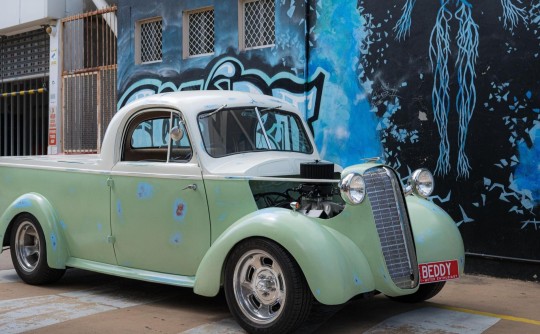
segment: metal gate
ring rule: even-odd
[[[62,74],[63,88],[63,152],[68,153],[96,153],[100,151],[102,138],[109,123],[116,110],[117,97],[116,92],[117,62],[116,6],[75,16],[63,19],[63,70]]]
[[[47,91],[47,86],[49,79],[49,37],[43,29],[41,29],[10,36],[0,36],[0,156],[41,155],[47,154],[48,132],[48,111],[49,97]]]

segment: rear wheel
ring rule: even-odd
[[[395,297],[388,297],[391,299],[402,302],[412,303],[416,303],[424,301],[429,299],[437,295],[442,289],[447,281],[443,281],[441,282],[431,283],[420,285],[419,289],[413,294]]]
[[[10,243],[10,251],[14,267],[20,278],[25,282],[29,284],[37,285],[55,282],[63,276],[65,270],[54,269],[49,267],[47,263],[46,243],[42,229],[33,215],[23,214],[16,219],[12,228]]]
[[[230,255],[225,267],[225,284],[224,289],[229,309],[239,324],[250,333],[288,333],[296,329],[306,320],[310,312],[313,298],[302,273],[298,265],[290,255],[280,246],[273,242],[263,239],[251,239],[242,243],[234,249]]]

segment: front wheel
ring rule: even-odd
[[[240,325],[250,333],[288,333],[299,327],[307,318],[311,309],[313,297],[305,279],[297,263],[282,247],[271,241],[264,239],[250,239],[237,246],[230,255],[225,266],[225,282],[224,286],[225,294],[230,311]]]
[[[17,273],[22,280],[28,284],[37,285],[55,282],[63,276],[65,270],[54,269],[49,267],[47,263],[46,243],[42,229],[36,219],[32,215],[24,214],[17,218],[13,225],[10,242],[10,250],[13,264]]]
[[[413,294],[395,297],[389,297],[390,299],[402,302],[411,303],[416,303],[424,301],[429,299],[433,297],[439,293],[445,285],[446,281],[431,283],[420,285],[419,289]]]

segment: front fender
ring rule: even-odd
[[[27,193],[19,197],[9,205],[0,218],[0,240],[4,240],[4,237],[10,238],[6,234],[12,222],[19,214],[28,213],[34,216],[39,223],[43,231],[46,242],[47,260],[49,267],[59,269],[64,269],[68,254],[63,234],[60,232],[59,223],[55,211],[48,200],[40,194],[34,193]]]
[[[228,228],[214,243],[204,257],[197,271],[194,291],[198,294],[206,296],[216,296],[220,288],[224,264],[229,253],[236,244],[247,238],[260,237],[271,239],[286,249],[296,261],[300,267],[315,298],[323,304],[332,305],[342,304],[359,294],[375,290],[374,280],[368,263],[364,255],[360,250],[350,239],[333,229],[319,224],[315,221],[299,213],[284,209],[276,208],[269,208],[255,212],[244,217]]]
[[[449,215],[439,207],[433,203],[424,199],[413,196],[408,196],[406,198],[417,251],[418,263],[424,263],[451,260],[458,260],[460,276],[463,273],[465,260],[463,239],[455,223]]]

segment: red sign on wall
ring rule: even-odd
[[[51,106],[49,116],[49,131],[48,138],[49,146],[55,146],[57,143],[57,136],[56,119],[56,115],[55,108]]]

